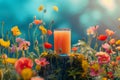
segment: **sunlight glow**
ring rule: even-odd
[[[118,21],[120,21],[120,18],[118,18]]]
[[[115,9],[115,1],[113,0],[99,0],[101,5],[107,9],[107,10],[112,11]]]

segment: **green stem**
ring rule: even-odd
[[[11,37],[12,39],[13,44],[15,44],[15,37],[13,36]]]
[[[7,51],[9,57],[10,55],[10,48],[7,48]]]
[[[36,40],[34,39],[36,39],[36,35],[35,34],[37,30],[38,26],[36,26],[35,30],[34,28],[33,37],[33,47],[35,47],[35,44],[34,44]]]
[[[8,38],[9,35],[9,32],[7,32],[6,36],[6,40],[9,40],[9,36]]]
[[[43,34],[42,43],[43,52],[45,52],[44,43],[44,36]]]
[[[10,80],[10,73],[7,66],[7,62],[6,62],[5,58],[3,59],[5,63],[4,66],[5,64],[5,69],[8,70],[8,76]]]
[[[45,42],[48,42],[47,35],[44,35]]]
[[[120,55],[120,51],[118,51],[117,54],[118,57]]]
[[[76,76],[75,75],[73,76],[74,80],[76,80]]]
[[[2,47],[0,45],[0,54],[2,54]]]
[[[28,28],[28,37],[30,41],[30,28]]]
[[[17,46],[15,46],[16,52],[16,57],[18,60],[19,54],[17,48]]]
[[[49,27],[48,27],[51,31],[52,27],[53,22],[52,24],[53,19],[52,18],[50,24],[49,22]]]
[[[93,37],[89,36],[88,43],[89,47],[91,44],[92,38]]]
[[[22,52],[22,57],[25,57],[25,53],[23,49]]]
[[[34,37],[38,27],[37,25],[35,29],[34,28],[33,37]]]
[[[4,53],[5,48],[2,48],[2,53]]]
[[[96,40],[96,44],[95,42],[94,50],[97,50],[98,46],[97,39]]]
[[[3,32],[4,26],[4,22],[2,22],[2,29],[1,30],[2,38],[4,38],[4,32],[3,34],[4,30]]]
[[[5,66],[6,71],[8,68],[7,69],[7,64],[5,58],[4,59],[5,65],[4,63]]]
[[[39,52],[40,54],[39,49],[37,46],[37,50],[36,50],[39,57]]]
[[[30,51],[26,50],[26,54],[29,54],[29,52]]]

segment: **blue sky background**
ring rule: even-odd
[[[118,37],[120,33],[120,31],[118,27],[120,24],[120,23],[118,20],[118,19],[120,16],[120,8],[119,10],[120,4],[120,0],[0,0],[0,22],[5,21],[4,32],[9,31],[11,27],[15,25],[18,25],[22,32],[22,33],[27,34],[26,32],[30,23],[33,21],[33,17],[36,16],[39,20],[41,16],[41,13],[37,10],[40,5],[44,5],[47,10],[47,12],[45,15],[45,21],[47,22],[54,18],[55,22],[55,23],[53,26],[54,29],[59,28],[71,28],[72,32],[72,43],[76,43],[78,39],[83,39],[81,38],[86,37],[86,29],[91,26],[98,25],[100,25],[99,33],[103,33],[104,29],[109,28],[114,30],[117,34]],[[55,5],[59,7],[59,12],[57,13],[52,10],[52,6],[54,6]]]

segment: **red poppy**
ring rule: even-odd
[[[78,47],[74,47],[73,46],[72,51],[77,51],[78,49]]]
[[[20,59],[16,61],[15,66],[16,71],[20,74],[21,74],[21,71],[25,68],[32,68],[33,64],[32,60],[28,58],[23,57],[21,58]]]
[[[111,50],[107,50],[105,51],[109,54],[115,54],[115,52],[114,51],[110,49]]]
[[[42,20],[34,20],[34,24],[36,24],[37,25],[42,23]]]
[[[116,59],[116,61],[120,61],[120,56],[117,56]]]
[[[109,78],[113,78],[114,76],[113,77],[113,72],[107,72],[107,74]]]
[[[98,36],[98,40],[103,41],[105,41],[107,38],[107,36],[102,34]]]
[[[49,36],[52,35],[52,31],[51,30],[47,30],[47,33]]]
[[[52,48],[52,44],[51,44],[47,42],[45,42],[44,45],[45,48],[48,49]]]

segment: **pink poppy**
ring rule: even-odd
[[[100,67],[100,66],[97,62],[93,61],[94,62],[90,62],[90,75],[93,76],[98,76],[102,70]]]
[[[107,53],[111,54],[115,54],[115,53],[111,48],[111,47],[108,43],[104,43],[102,46],[102,48],[104,48]]]
[[[111,36],[115,34],[115,32],[109,29],[106,29],[105,31],[108,36]]]
[[[30,42],[28,41],[23,41],[19,43],[19,48],[18,46],[19,50],[28,50],[30,45]]]
[[[19,73],[20,74],[23,69],[26,68],[32,68],[33,64],[32,60],[28,58],[23,57],[21,58],[20,59],[16,61],[15,66],[15,68],[18,74]]]
[[[94,55],[98,57],[99,56],[105,55],[107,53],[103,52],[98,52]]]
[[[98,24],[97,26],[94,26],[87,29],[87,35],[94,35],[98,28],[99,28]]]
[[[20,43],[21,42],[25,40],[21,38],[20,38],[16,38],[16,42]]]
[[[96,70],[92,68],[90,70],[90,75],[93,76],[98,76],[100,72],[98,69],[98,71],[94,71]]]
[[[110,62],[110,56],[105,52],[97,52],[96,55],[98,58],[99,65],[100,64],[106,64]]]
[[[43,80],[45,79],[38,76],[36,77],[32,77],[31,80]]]
[[[29,41],[25,41],[25,40],[21,38],[17,38],[16,41],[18,44],[18,50],[28,50],[30,45],[30,42]]]
[[[102,46],[102,49],[103,47],[106,51],[107,50],[111,49],[111,47],[108,43],[104,43]]]
[[[39,59],[35,59],[35,62],[36,64],[41,66],[44,67],[50,63],[45,59],[47,58],[41,58]]]

